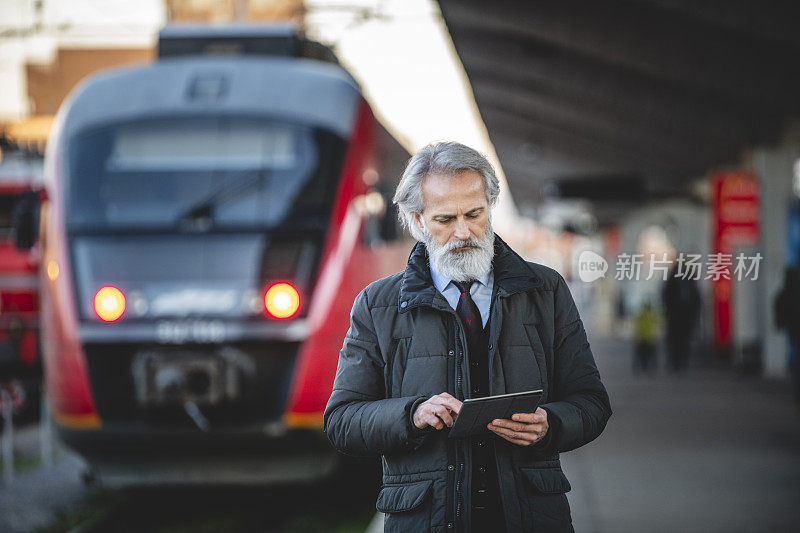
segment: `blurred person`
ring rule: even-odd
[[[5,324],[7,331],[7,337],[4,341],[0,341],[0,383],[9,382],[13,379],[19,377],[23,370],[22,359],[22,350],[21,345],[24,332],[24,326],[19,318],[14,317]]]
[[[20,344],[22,325],[18,320],[12,320],[8,326],[9,338],[4,342],[0,342],[0,431],[4,430],[4,419],[3,415],[5,407],[4,402],[10,401],[12,412],[15,416],[22,410],[25,405],[26,396],[24,387],[18,378],[23,374],[25,369],[20,357]]]
[[[19,366],[18,361],[18,353],[13,344],[10,342],[0,342],[0,383],[4,383],[14,378],[18,375]]]
[[[401,219],[417,240],[404,271],[374,282],[359,293],[352,307],[350,328],[344,340],[332,393],[324,414],[324,430],[335,447],[345,454],[383,457],[383,484],[376,507],[386,514],[384,531],[573,531],[566,493],[570,488],[557,455],[589,443],[602,432],[611,414],[609,399],[598,373],[582,322],[566,282],[555,270],[524,260],[492,231],[490,210],[499,195],[499,182],[489,162],[478,151],[458,143],[429,144],[410,159],[394,196]],[[495,419],[483,436],[448,440],[448,431],[460,411],[463,399],[539,389],[545,389],[540,406],[534,412],[513,414],[511,419]]]
[[[670,368],[675,372],[684,372],[688,366],[689,353],[692,337],[698,324],[700,308],[700,295],[695,281],[682,275],[678,275],[678,266],[676,262],[670,271],[662,292],[666,323],[667,358]]]
[[[778,328],[786,330],[789,342],[789,368],[793,386],[794,399],[798,416],[800,416],[800,363],[798,359],[798,349],[800,349],[800,267],[796,266],[786,267],[783,286],[774,301],[774,308],[775,324]]]
[[[645,373],[651,373],[656,370],[655,357],[656,347],[656,343],[659,333],[660,319],[658,313],[654,311],[650,302],[645,302],[637,312],[634,318],[634,350],[633,369],[634,373],[641,371]]]

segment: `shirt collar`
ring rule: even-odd
[[[429,265],[433,284],[440,293],[444,293],[444,291],[452,281],[451,279],[444,276],[433,268],[432,263],[429,258]],[[493,273],[493,269],[490,269],[487,273],[476,280],[485,286],[489,286],[490,277]]]

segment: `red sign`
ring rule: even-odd
[[[713,232],[712,253],[732,254],[737,246],[758,244],[760,231],[759,222],[759,184],[756,175],[749,171],[724,171],[714,174],[711,179],[713,196]],[[731,342],[732,330],[731,273],[728,267],[728,275],[712,281],[714,305],[714,335],[716,347],[727,348]]]

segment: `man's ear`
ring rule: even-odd
[[[418,229],[421,233],[425,233],[425,229],[424,222],[421,215],[420,214],[416,212],[412,212],[415,224],[416,224]]]

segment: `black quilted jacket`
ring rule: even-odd
[[[467,439],[447,439],[447,430],[417,429],[412,422],[413,407],[431,396],[446,391],[463,401],[470,390],[465,334],[453,309],[431,283],[426,247],[419,241],[411,252],[406,270],[371,283],[357,295],[351,314],[351,325],[342,347],[333,390],[324,415],[324,430],[335,447],[345,454],[382,456],[383,482],[376,508],[386,514],[385,531],[422,532],[469,531],[470,487],[470,448]],[[571,488],[560,466],[559,453],[575,449],[595,439],[603,430],[611,414],[609,398],[599,376],[580,316],[564,279],[553,269],[523,260],[499,236],[495,236],[494,287],[490,310],[489,352],[492,395],[543,388],[542,407],[547,411],[550,428],[544,440],[531,446],[518,446],[495,436],[497,472],[508,531],[573,531],[566,494]]]

